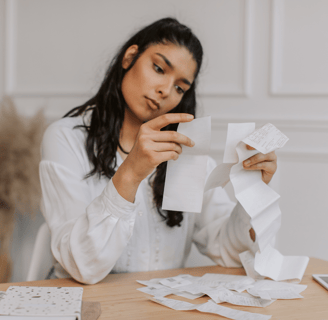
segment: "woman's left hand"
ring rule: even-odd
[[[247,159],[243,162],[243,166],[245,170],[261,170],[262,174],[262,180],[267,184],[270,182],[273,176],[277,169],[277,157],[274,151],[267,154],[265,154],[259,153]],[[246,148],[249,150],[253,150],[255,149],[246,144]]]

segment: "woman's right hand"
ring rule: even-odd
[[[194,118],[192,115],[183,113],[168,113],[151,120],[141,125],[134,146],[127,157],[117,171],[113,177],[113,182],[117,190],[122,197],[131,202],[134,202],[135,194],[140,183],[145,178],[161,163],[170,160],[177,160],[182,151],[181,144],[190,147],[194,146],[194,142],[186,136],[175,131],[160,131],[160,129],[172,123],[190,122]]]
[[[175,131],[160,131],[160,129],[172,123],[190,122],[194,118],[192,115],[183,113],[169,113],[160,116],[145,123],[140,128],[135,143],[133,147],[125,161],[127,165],[132,166],[135,179],[141,181],[145,178],[161,163],[170,160],[177,160],[182,151],[181,144],[190,147],[194,146],[194,143],[191,139],[184,135]]]

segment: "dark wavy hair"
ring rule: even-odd
[[[109,65],[104,78],[98,91],[93,97],[80,106],[74,108],[67,113],[64,117],[73,117],[81,115],[89,106],[93,107],[90,125],[80,125],[75,127],[82,127],[87,131],[86,149],[90,162],[94,165],[93,170],[86,175],[85,179],[97,173],[99,177],[105,176],[111,179],[114,174],[117,163],[116,151],[118,147],[122,152],[127,153],[120,144],[119,139],[124,117],[126,104],[122,94],[121,87],[123,77],[133,66],[142,53],[150,46],[154,44],[162,44],[171,43],[187,48],[192,55],[197,64],[195,75],[195,79],[191,86],[184,94],[182,99],[178,105],[169,112],[174,113],[188,113],[195,116],[196,102],[195,90],[196,86],[196,79],[202,64],[203,50],[200,42],[190,29],[173,18],[163,18],[149,25],[142,29],[130,38],[120,49]],[[182,212],[176,211],[168,211],[164,212],[161,208],[162,204],[165,177],[167,162],[163,162],[157,168],[149,182],[153,190],[153,199],[159,213],[170,227],[179,226],[183,218]],[[127,69],[122,68],[122,60],[127,49],[134,44],[138,45],[138,52]],[[167,130],[176,131],[178,124],[170,124],[161,130]]]

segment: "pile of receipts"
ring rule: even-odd
[[[271,304],[278,299],[293,299],[304,298],[299,294],[305,290],[307,286],[298,284],[268,280],[255,280],[249,276],[245,276],[207,273],[201,277],[196,277],[186,274],[168,278],[160,278],[143,281],[137,280],[137,282],[145,286],[136,290],[138,290],[153,296],[150,300],[175,310],[197,310],[201,312],[217,314],[230,319],[242,320],[263,320],[270,319],[271,315],[265,315],[237,310],[222,306],[217,304],[225,302],[233,305],[257,307],[265,307]],[[166,298],[165,297],[172,294],[193,300],[206,295],[211,298],[205,303],[201,304],[197,304]]]

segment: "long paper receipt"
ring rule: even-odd
[[[269,123],[255,131],[255,123],[232,123],[228,125],[227,139],[223,162],[212,171],[205,184],[206,176],[207,157],[210,146],[210,116],[179,125],[178,131],[186,135],[195,141],[196,145],[192,148],[183,147],[182,153],[177,161],[169,161],[167,170],[163,201],[163,209],[200,213],[202,208],[203,193],[212,188],[223,186],[230,180],[233,186],[236,198],[249,217],[249,221],[256,235],[256,241],[259,250],[256,256],[250,252],[240,257],[248,274],[254,278],[269,277],[275,280],[297,279],[301,280],[308,262],[308,257],[284,257],[276,250],[270,247],[281,225],[281,212],[279,206],[280,196],[263,181],[261,171],[244,170],[243,161],[260,152],[266,154],[284,146],[289,139],[273,125]],[[246,145],[252,146],[256,150],[247,150]]]

